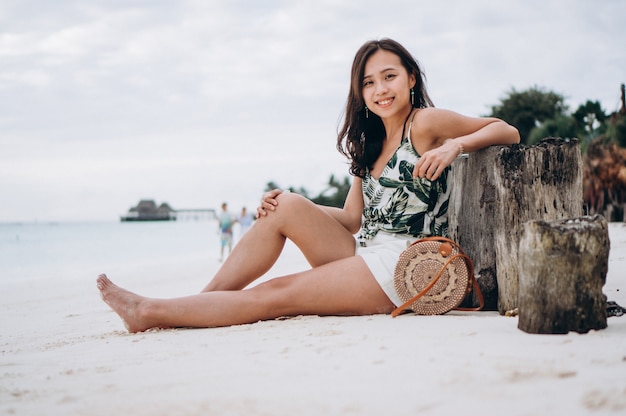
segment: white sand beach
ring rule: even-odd
[[[626,414],[626,316],[608,318],[608,329],[581,334],[555,335],[530,335],[517,328],[517,317],[503,317],[494,312],[453,312],[443,316],[431,316],[299,317],[226,328],[161,330],[129,335],[118,317],[99,297],[94,281],[98,272],[106,272],[117,284],[144,295],[169,297],[194,293],[202,288],[219,264],[192,257],[160,260],[134,269],[122,269],[114,265],[77,281],[11,282],[0,286],[0,358],[0,415],[354,415],[609,415]],[[609,230],[611,242],[609,270],[604,291],[608,298],[626,307],[626,224],[612,223]],[[283,274],[307,266],[291,245],[269,275]]]

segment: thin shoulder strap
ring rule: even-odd
[[[408,130],[407,137],[409,140],[410,142],[411,136],[411,129],[415,115],[417,114],[417,110],[416,112],[415,110],[411,118]]]

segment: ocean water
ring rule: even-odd
[[[0,224],[0,281],[4,283],[9,282],[52,278],[75,279],[86,278],[93,279],[96,270],[103,271],[112,265],[134,265],[160,261],[166,258],[191,255],[206,256],[214,261],[218,257],[220,244],[216,221],[197,221],[179,222],[123,222],[63,223],[34,223]]]

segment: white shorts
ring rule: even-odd
[[[403,234],[395,234],[379,231],[373,239],[367,241],[367,246],[362,248],[357,240],[356,255],[362,257],[373,275],[389,299],[398,307],[403,304],[395,289],[394,282],[394,278],[395,268],[401,253],[412,243],[418,239],[415,237]]]

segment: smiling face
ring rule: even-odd
[[[400,57],[392,52],[383,49],[379,49],[369,57],[365,65],[362,86],[362,94],[365,104],[369,110],[382,118],[389,118],[398,115],[406,116],[407,108],[411,108],[410,97],[410,90],[415,84],[416,80],[414,74],[409,74],[402,64]]]

